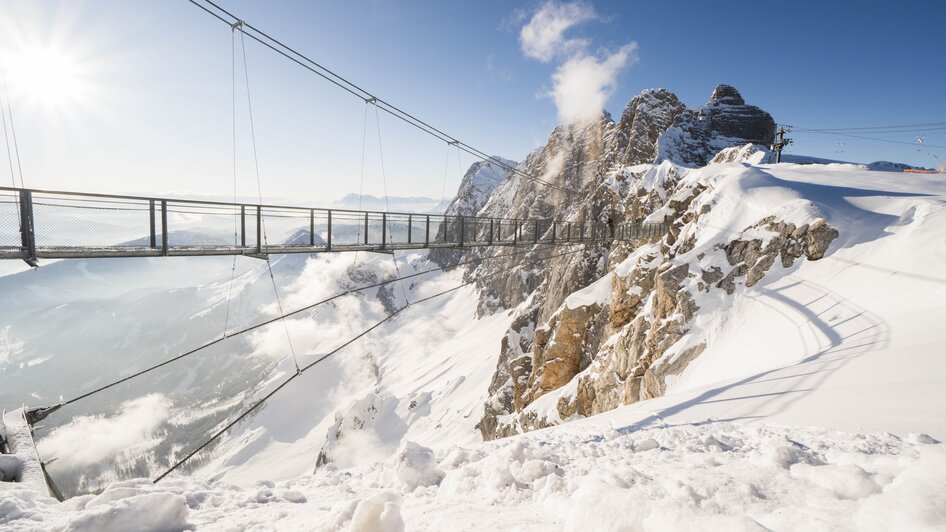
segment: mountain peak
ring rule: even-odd
[[[722,104],[735,105],[745,105],[745,102],[739,91],[733,86],[725,84],[719,84],[714,89],[710,97],[710,102],[717,102]]]

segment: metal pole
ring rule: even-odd
[[[368,235],[369,221],[369,216],[367,212],[365,213],[364,224],[364,244],[367,245],[369,241]]]
[[[161,216],[162,238],[162,255],[167,257],[168,253],[168,248],[169,244],[168,239],[168,231],[167,208],[167,200],[161,200]]]
[[[32,192],[29,190],[20,190],[20,225],[22,246],[27,255],[26,262],[32,266],[36,266],[35,232],[32,197]]]
[[[315,243],[314,222],[314,209],[310,209],[310,246],[314,247]]]
[[[554,245],[554,242],[555,244],[557,223],[553,221],[552,224],[552,234],[551,241]]]
[[[246,220],[245,205],[240,205],[240,214],[241,236],[241,247],[246,247]]]
[[[410,244],[412,243],[412,215],[408,213],[408,218],[407,239],[407,243]]]
[[[465,218],[461,216],[459,218],[459,224],[460,228],[459,235],[459,247],[463,247],[465,234]]]
[[[538,220],[534,220],[534,243],[538,243],[539,237],[539,235]]]
[[[430,216],[426,214],[425,231],[425,241],[424,246],[426,249],[429,245],[430,227]]]
[[[519,230],[519,222],[517,218],[514,222],[513,246],[516,246],[518,242]]]
[[[488,245],[492,246],[493,242],[493,234],[494,230],[493,228],[494,224],[494,220],[491,218],[489,218],[489,228]]]
[[[501,243],[502,241],[502,235],[501,231],[502,225],[503,220],[501,218],[497,220],[496,229],[496,241]]]
[[[149,214],[150,219],[149,223],[150,231],[150,246],[152,249],[156,247],[156,236],[155,213],[155,202],[153,199],[149,201]]]
[[[262,255],[262,240],[261,235],[262,221],[261,206],[257,204],[256,211],[256,243],[257,253]]]
[[[381,245],[381,249],[384,250],[385,248],[387,237],[387,222],[386,213],[382,212],[382,228]]]
[[[327,251],[331,251],[332,243],[332,211],[328,209],[327,214]]]

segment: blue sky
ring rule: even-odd
[[[231,31],[184,0],[136,1],[5,2],[0,8],[0,61],[34,50],[54,50],[70,73],[68,94],[30,94],[8,74],[26,185],[36,187],[137,193],[232,194],[231,111]],[[631,2],[587,3],[595,16],[566,30],[565,37],[585,41],[585,54],[601,58],[636,42],[636,58],[617,71],[606,109],[617,117],[628,100],[645,87],[666,87],[692,108],[704,104],[716,83],[736,85],[747,101],[770,111],[778,122],[812,128],[872,126],[946,121],[946,72],[942,67],[946,41],[941,28],[946,9],[940,2],[785,2]],[[546,2],[436,2],[432,1],[314,2],[220,0],[224,7],[384,98],[482,150],[517,160],[542,143],[559,119],[550,90],[561,58],[545,63],[523,54],[519,31]],[[383,194],[375,115],[370,108],[365,131],[365,104],[249,40],[246,49],[263,194],[317,204],[359,189],[364,135],[366,193]],[[448,147],[381,114],[379,127],[389,194],[438,196],[445,177],[449,195],[472,158],[448,153]],[[863,162],[886,159],[933,167],[946,150],[797,132],[792,152]],[[238,72],[237,161],[239,194],[256,193],[242,67]],[[946,130],[923,132],[928,145],[946,146]],[[871,136],[913,143],[915,132]]]

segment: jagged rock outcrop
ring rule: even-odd
[[[606,278],[568,298],[589,299],[585,293],[605,281],[610,282],[610,296],[579,305],[562,303],[545,322],[537,320],[532,306],[533,314],[522,314],[504,341],[501,356],[480,430],[485,438],[495,438],[544,427],[575,415],[594,415],[626,404],[663,395],[670,377],[679,374],[707,348],[707,338],[694,332],[691,325],[700,308],[702,293],[714,298],[717,313],[731,303],[734,292],[756,285],[776,264],[787,269],[798,259],[819,260],[839,233],[822,218],[812,218],[808,207],[798,209],[811,221],[800,226],[770,215],[738,230],[737,235],[724,241],[698,243],[700,232],[709,227],[702,220],[713,211],[720,184],[709,167],[695,173],[666,162],[634,174],[625,172],[624,179],[636,181],[628,186],[620,209],[671,223],[671,230],[657,242],[646,244],[632,251],[620,251],[621,243],[608,251],[611,261]],[[743,171],[748,183],[765,177],[749,167]],[[521,334],[537,323],[541,325],[531,334]],[[552,402],[543,399],[551,394]]]
[[[657,145],[657,160],[669,160],[682,165],[692,167],[703,167],[721,150],[731,146],[753,143],[768,146],[773,142],[775,123],[770,114],[755,106],[746,104],[740,93],[734,88],[728,85],[719,85],[714,90],[708,103],[698,110],[686,110],[678,115],[673,125],[660,136]]]
[[[476,161],[467,170],[462,179],[456,195],[446,210],[445,214],[450,215],[471,216],[476,215],[485,204],[495,189],[508,178],[511,171],[518,163],[496,156],[492,157],[507,166],[506,167],[491,161]]]
[[[689,111],[672,92],[662,89],[645,90],[629,102],[617,123],[605,112],[589,123],[557,126],[546,143],[517,166],[525,174],[536,176],[541,182],[513,174],[498,185],[477,214],[499,218],[556,218],[563,222],[581,223],[606,219],[672,221],[675,229],[659,244],[647,246],[651,253],[632,273],[632,280],[613,278],[615,288],[610,303],[562,306],[566,298],[605,276],[617,264],[636,254],[635,245],[595,243],[567,249],[538,246],[528,250],[486,249],[465,252],[488,259],[467,272],[468,279],[475,280],[480,292],[479,315],[514,308],[512,325],[503,338],[480,429],[485,438],[494,438],[553,422],[527,408],[553,391],[575,382],[575,393],[557,408],[561,417],[604,411],[619,404],[662,393],[663,380],[700,353],[701,347],[678,344],[698,306],[692,295],[703,274],[698,265],[674,262],[676,255],[690,252],[695,238],[680,231],[706,212],[705,207],[690,208],[707,187],[692,183],[678,188],[687,166],[704,165],[721,149],[770,142],[775,125],[769,114],[745,103],[736,89],[721,84],[704,107]],[[458,252],[435,252],[430,255],[443,264],[455,262]],[[620,331],[623,340],[603,346],[604,339]],[[734,161],[745,160],[746,153],[726,155]],[[463,204],[468,193],[463,190],[454,203]],[[719,271],[718,284],[729,272]]]
[[[497,156],[492,157],[502,164],[490,161],[476,161],[468,169],[462,179],[456,195],[444,211],[445,216],[475,216],[482,209],[497,187],[507,181],[512,171],[510,169],[516,167],[517,163]],[[461,251],[445,248],[431,250],[430,259],[441,264],[448,264],[460,261],[463,254]],[[454,239],[460,230],[459,222],[448,218],[445,224],[439,226],[435,240],[444,238],[447,231]]]
[[[627,145],[623,162],[626,166],[654,162],[658,155],[656,150],[658,137],[673,125],[675,121],[686,108],[676,95],[665,89],[646,89],[632,99],[624,109],[618,128],[627,138]]]

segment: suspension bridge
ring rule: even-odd
[[[579,221],[507,218],[316,208],[38,190],[0,187],[0,259],[22,259],[33,265],[40,259],[230,255],[258,257],[274,254],[361,251],[390,252],[402,250],[441,248],[464,249],[495,246],[561,245],[641,239],[663,234],[667,228],[663,223]]]
[[[374,107],[381,154],[380,111],[385,113],[456,149],[503,169],[511,176],[554,190],[559,198],[582,194],[578,191],[537,177],[469,145],[367,91],[228,12],[210,0],[188,0],[230,27],[233,74],[234,184],[232,202],[37,189],[25,187],[9,99],[2,117],[13,187],[0,187],[0,260],[22,260],[35,267],[40,259],[95,259],[141,257],[230,256],[243,256],[266,260],[280,314],[234,331],[225,319],[220,336],[144,368],[128,368],[106,384],[81,386],[71,397],[54,404],[5,412],[0,419],[0,453],[28,456],[10,480],[22,482],[62,500],[63,494],[58,491],[34,445],[33,426],[58,410],[192,356],[226,340],[303,313],[345,296],[439,271],[517,256],[533,264],[581,252],[587,244],[636,243],[655,240],[669,231],[668,224],[633,221],[602,220],[602,213],[564,214],[545,219],[340,209],[264,204],[247,74],[247,100],[259,202],[237,202],[236,177],[236,35],[243,51],[243,67],[246,72],[245,36],[365,102],[365,129],[370,105]],[[295,309],[283,310],[270,262],[270,255],[301,253],[375,252],[392,254],[399,250],[448,249],[467,250],[497,247],[517,248],[504,253],[486,253],[463,257],[448,265],[436,265],[427,270],[391,278],[348,289]],[[153,480],[157,482],[173,472],[253,412],[293,380],[408,309],[477,282],[474,277],[443,291],[411,302],[406,294],[403,305],[325,353],[308,355],[301,365],[289,341],[295,371],[279,384],[257,392],[259,398],[186,454],[169,456],[169,467]],[[362,186],[364,181],[364,154],[362,158]],[[381,156],[381,178],[385,179]]]

